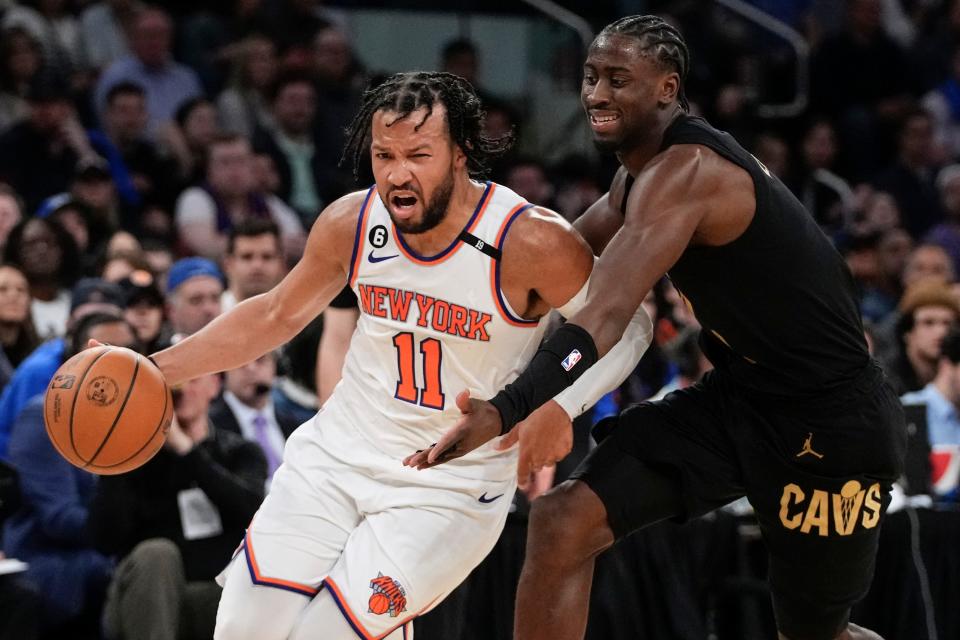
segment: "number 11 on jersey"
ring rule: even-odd
[[[444,396],[442,389],[440,370],[442,359],[442,346],[439,340],[430,337],[420,342],[420,352],[422,356],[422,372],[423,388],[417,388],[414,342],[413,333],[403,332],[393,336],[393,343],[397,351],[399,378],[396,388],[395,397],[401,400],[429,408],[442,410],[444,406]]]

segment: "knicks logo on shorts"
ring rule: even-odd
[[[786,529],[793,530],[799,528],[801,533],[809,534],[814,530],[820,537],[826,537],[834,533],[841,536],[846,536],[853,533],[858,524],[865,529],[872,529],[878,524],[882,507],[880,483],[874,483],[864,490],[858,480],[850,480],[843,485],[838,495],[821,490],[813,490],[809,496],[797,485],[792,483],[785,486],[781,496],[779,517],[782,524]]]
[[[388,613],[390,617],[395,617],[407,609],[406,604],[405,591],[401,585],[395,580],[378,572],[378,576],[370,581],[370,588],[374,591],[368,602],[368,612],[378,615]]]

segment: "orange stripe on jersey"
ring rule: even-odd
[[[354,286],[359,270],[359,264],[362,259],[362,249],[366,235],[366,231],[367,223],[374,198],[375,186],[371,186],[366,196],[358,218],[357,227],[350,267],[350,271],[348,275],[348,283],[351,288]]]
[[[259,585],[277,588],[301,594],[312,598],[319,592],[319,588],[315,588],[305,584],[262,575],[256,560],[252,543],[251,535],[248,531],[242,544],[245,550],[246,559],[253,583]]]
[[[535,327],[539,324],[539,320],[528,320],[514,316],[508,309],[500,287],[500,265],[503,255],[503,245],[506,234],[513,221],[524,211],[532,207],[530,203],[523,202],[514,207],[505,218],[497,235],[495,243],[497,248],[501,250],[501,260],[491,260],[491,286],[496,307],[504,321],[513,326],[530,328]]]
[[[394,234],[397,240],[397,245],[401,253],[408,259],[417,264],[428,266],[438,265],[447,260],[457,252],[462,244],[459,234],[447,248],[433,256],[426,257],[417,255],[406,243],[394,224],[393,227]],[[473,214],[464,229],[468,233],[474,229],[481,219],[489,203],[492,199],[497,184],[488,181],[486,188]]]

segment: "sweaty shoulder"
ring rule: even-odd
[[[504,242],[501,269],[504,286],[512,305],[526,295],[526,304],[518,304],[514,308],[528,310],[523,315],[527,318],[537,317],[564,304],[577,293],[589,276],[593,263],[593,253],[579,233],[563,218],[553,211],[540,207],[531,207],[517,218]]]

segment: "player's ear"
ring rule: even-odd
[[[671,72],[664,75],[661,81],[660,88],[660,93],[658,101],[661,106],[666,106],[677,100],[680,86],[680,76],[675,72]]]
[[[461,169],[465,166],[467,162],[467,158],[466,154],[461,146],[457,144],[453,144],[453,157],[454,165],[457,169]],[[469,141],[465,143],[470,145]]]

